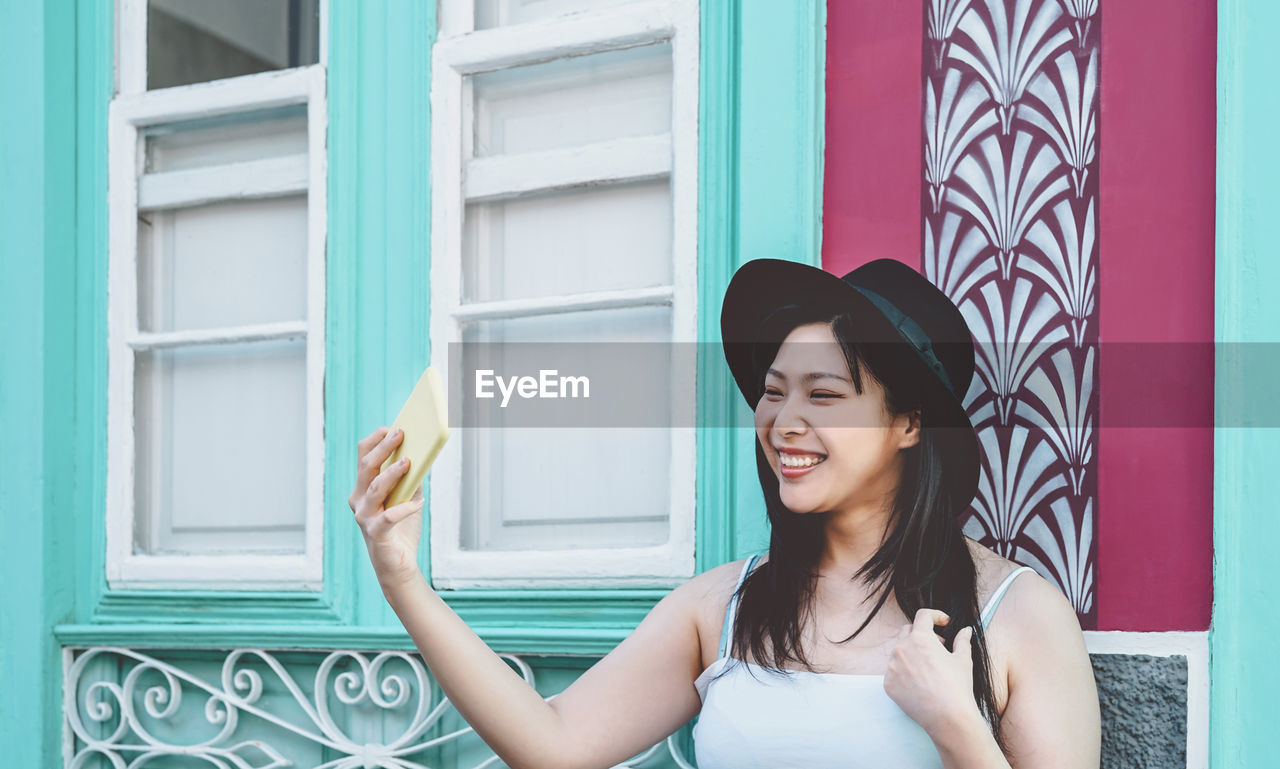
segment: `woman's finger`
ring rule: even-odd
[[[927,608],[922,608],[916,612],[912,625],[912,633],[927,633],[936,637],[934,629],[936,625],[944,625],[948,623],[950,618],[947,614],[939,610]]]
[[[974,630],[972,626],[967,626],[958,632],[953,644],[952,654],[965,659],[971,659],[972,650],[971,646]]]
[[[371,482],[365,495],[366,503],[373,509],[381,509],[391,490],[403,475],[407,472],[409,465],[409,457],[402,457],[401,459],[389,466]]]
[[[370,485],[375,477],[379,474],[382,465],[403,439],[403,431],[398,429],[389,432],[369,450],[363,454],[358,464],[357,488]]]
[[[358,450],[357,459],[362,457],[385,436],[389,430],[389,426],[380,426],[358,442]]]
[[[373,447],[384,438],[389,428],[381,425],[357,443],[357,477],[355,487],[348,499],[349,506],[353,513],[359,514],[364,495],[367,489],[369,477],[366,471],[366,456]]]

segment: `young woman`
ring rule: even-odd
[[[949,767],[1098,767],[1101,716],[1091,667],[1076,614],[1061,592],[1031,570],[1000,557],[962,534],[959,519],[976,492],[979,444],[961,402],[973,376],[973,343],[960,311],[943,293],[909,267],[888,259],[872,261],[842,277],[787,261],[763,259],[741,267],[727,289],[721,319],[726,360],[755,415],[757,465],[772,531],[768,553],[708,570],[667,594],[624,641],[548,703],[478,638],[427,584],[416,563],[422,497],[385,510],[382,503],[406,467],[378,468],[401,439],[380,427],[360,442],[357,485],[349,500],[383,590],[438,682],[462,716],[512,769],[611,767],[664,739],[696,715],[695,742],[699,769],[770,767]]]

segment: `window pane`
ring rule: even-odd
[[[284,198],[227,202],[140,215],[138,235],[138,302],[141,331],[171,331],[306,319],[307,254],[307,200],[304,195]]]
[[[670,478],[670,431],[644,428],[508,428],[463,431],[464,471],[461,548],[465,550],[536,550],[650,546],[665,543],[669,536]]]
[[[624,4],[635,0],[476,0],[475,11],[475,29],[481,29],[542,19],[588,10],[595,10]]]
[[[318,62],[319,0],[149,0],[147,18],[147,47],[148,89],[156,89],[311,64]]]
[[[467,206],[463,255],[463,301],[512,299],[634,287],[669,285],[672,281],[672,216],[669,180],[572,190]]]
[[[671,432],[656,413],[654,428],[624,428],[575,424],[563,427],[507,427],[498,422],[494,427],[461,430],[463,458],[461,548],[475,550],[513,550],[648,546],[667,542],[669,531]],[[574,342],[616,342],[668,340],[672,337],[670,307],[643,307],[469,323],[463,330],[463,371],[472,371],[480,354],[488,367],[523,374],[531,372],[506,368],[500,343],[537,341]],[[655,393],[651,407],[670,407],[670,371],[655,367],[645,381],[631,384],[640,391]],[[574,353],[572,349],[555,361],[559,366]],[[583,345],[583,355],[599,349]]]
[[[151,173],[181,170],[292,155],[307,154],[308,148],[306,105],[292,105],[288,107],[248,112],[219,118],[167,124],[148,128],[145,132],[145,172]]]
[[[670,43],[619,50],[480,74],[471,78],[474,88],[474,157],[513,154],[581,145],[616,138],[667,134],[671,129],[672,77],[672,53]]]
[[[305,373],[305,339],[155,350],[138,353],[135,381],[136,462],[135,552],[154,554],[174,552],[302,552],[304,543],[306,404]]]

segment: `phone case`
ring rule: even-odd
[[[432,367],[427,367],[393,423],[390,430],[400,427],[405,435],[398,447],[382,465],[383,470],[407,454],[410,460],[410,468],[388,495],[383,507],[389,508],[409,500],[421,485],[434,461],[449,437],[448,417],[444,387],[439,373]]]

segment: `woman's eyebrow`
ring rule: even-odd
[[[824,378],[832,378],[852,385],[852,380],[848,377],[833,373],[818,371],[813,372],[809,372],[800,377],[801,381],[805,383]],[[773,368],[769,368],[767,373],[780,379],[787,382],[787,377],[781,372]]]

